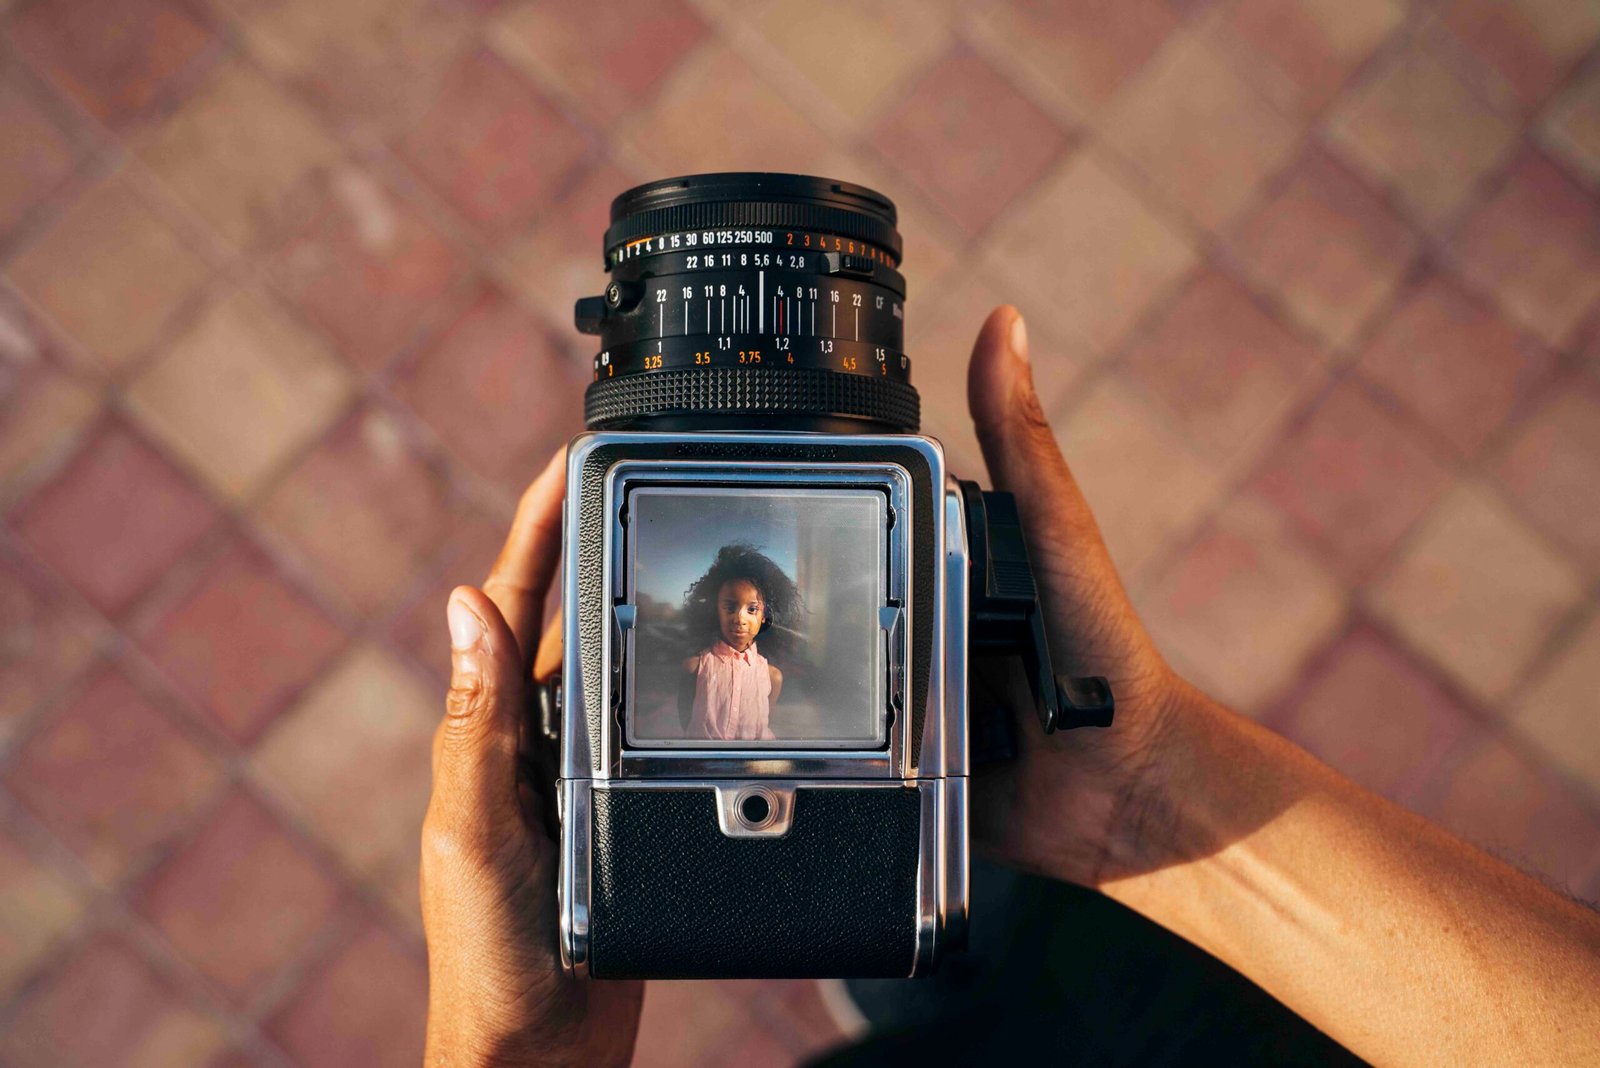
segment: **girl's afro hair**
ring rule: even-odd
[[[685,609],[693,634],[697,639],[721,633],[717,597],[724,583],[734,580],[746,580],[756,587],[765,603],[766,617],[759,636],[770,646],[773,639],[795,630],[802,604],[798,587],[775,562],[749,544],[733,543],[719,549],[711,567],[686,590]]]

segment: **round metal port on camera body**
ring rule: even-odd
[[[714,785],[719,828],[724,835],[733,838],[755,838],[774,839],[784,837],[789,831],[794,816],[796,783],[790,780],[766,780],[760,782],[726,783]]]
[[[762,828],[771,821],[775,813],[775,807],[765,792],[754,788],[741,796],[738,809],[740,817],[745,826],[753,830]]]

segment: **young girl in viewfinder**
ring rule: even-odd
[[[722,740],[768,740],[777,738],[769,725],[771,707],[779,699],[784,674],[757,650],[756,639],[796,610],[800,598],[795,584],[772,560],[747,544],[730,544],[720,549],[711,567],[686,593],[686,605],[692,633],[708,645],[682,662],[685,686],[694,685],[687,726],[688,737]]]

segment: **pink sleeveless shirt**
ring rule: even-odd
[[[696,685],[689,736],[723,740],[751,740],[776,738],[768,725],[770,711],[769,702],[772,685],[768,662],[757,650],[754,642],[742,654],[720,639],[699,655],[696,665]]]

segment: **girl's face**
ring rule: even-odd
[[[765,616],[764,601],[759,590],[749,580],[735,579],[723,583],[718,594],[717,603],[721,634],[724,640],[737,651],[742,651],[751,644],[760,630]]]

